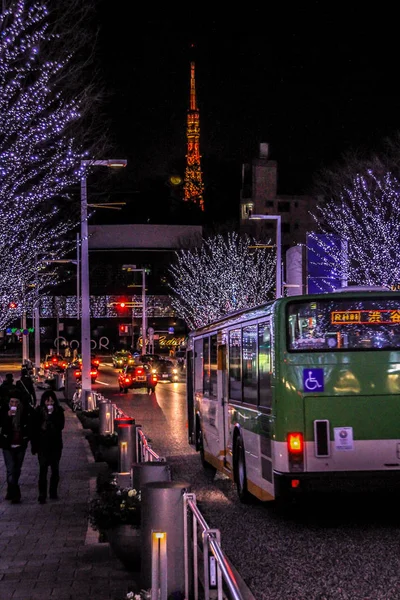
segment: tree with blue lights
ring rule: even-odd
[[[54,270],[43,276],[44,259],[59,259],[72,247],[67,235],[78,223],[77,213],[71,217],[71,209],[65,209],[65,203],[71,200],[68,191],[71,185],[79,181],[81,175],[82,143],[76,141],[77,124],[86,112],[90,93],[87,89],[73,96],[78,84],[76,76],[75,85],[69,85],[71,74],[79,69],[72,61],[73,54],[68,51],[68,45],[56,31],[57,25],[55,18],[42,1],[13,0],[3,3],[3,11],[0,15],[0,252],[1,259],[0,280],[0,329],[4,327],[22,311],[42,289],[58,281]],[[9,310],[9,302],[15,302],[18,308]]]
[[[314,215],[318,231],[311,234],[317,244],[317,250],[314,254],[315,263],[324,265],[330,272],[333,279],[338,279],[350,285],[372,285],[388,287],[400,283],[400,181],[389,171],[377,173],[370,169],[361,174],[353,174],[352,178],[341,187],[337,195],[321,200]],[[325,235],[319,237],[319,232]]]
[[[233,311],[260,304],[274,297],[276,253],[264,247],[254,249],[250,248],[261,244],[246,234],[242,237],[234,232],[224,236],[220,234],[209,238],[204,238],[200,247],[189,250],[183,249],[176,252],[176,262],[170,268],[172,279],[170,287],[173,292],[171,302],[179,317],[185,321],[190,329],[195,329]]]

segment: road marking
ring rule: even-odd
[[[106,386],[110,386],[112,384],[105,382],[103,382],[99,380],[96,380],[96,384],[98,384]]]

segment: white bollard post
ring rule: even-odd
[[[168,565],[167,573],[159,573],[159,585],[161,589],[167,584],[167,597],[175,594],[181,594],[184,598],[185,590],[184,525],[183,510],[184,503],[183,494],[190,491],[190,483],[166,482],[153,482],[145,484],[141,490],[142,504],[141,531],[142,554],[141,567],[141,588],[150,589],[155,583],[152,576],[153,535],[155,532],[164,533],[167,544],[166,551],[166,559],[160,562],[160,568],[164,565]]]

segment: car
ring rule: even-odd
[[[133,365],[128,365],[119,373],[118,380],[120,393],[121,392],[127,393],[128,389],[135,389],[146,388],[148,393],[154,392],[158,381],[158,375],[146,364],[135,364]]]
[[[100,363],[100,359],[98,357],[94,356],[92,356],[91,359],[91,367],[95,369],[99,370]]]
[[[147,364],[151,364],[163,358],[162,357],[162,356],[158,354],[141,354],[143,355],[139,355],[138,360],[139,358],[140,362]]]
[[[126,350],[119,350],[121,351],[116,351],[112,356],[112,364],[114,368],[123,368],[127,365],[129,364],[133,364],[134,360],[132,354]]]
[[[43,369],[51,371],[63,372],[67,368],[68,364],[68,360],[59,354],[50,354],[45,357],[43,364]]]
[[[174,382],[179,382],[179,369],[177,365],[171,360],[165,359],[161,359],[152,363],[152,368],[156,371],[159,381]]]
[[[74,375],[77,382],[80,382],[82,379],[82,364],[81,360],[78,360],[70,364],[74,370]],[[98,376],[98,369],[92,366],[91,367],[90,372],[91,382],[93,385],[96,381]]]

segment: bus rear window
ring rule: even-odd
[[[287,305],[287,338],[289,351],[326,351],[355,350],[400,349],[400,301],[396,298],[378,298],[356,299],[350,298],[332,299],[322,298],[318,301],[302,302],[293,301]]]

